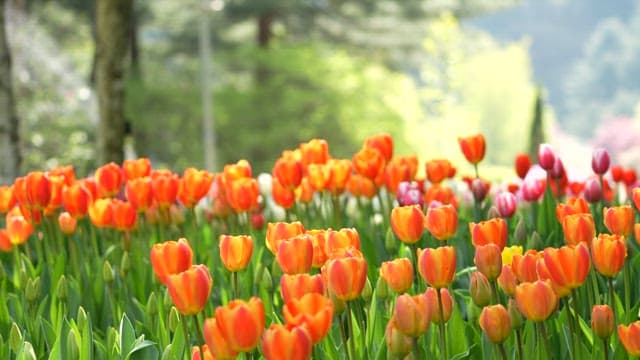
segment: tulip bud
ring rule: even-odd
[[[591,163],[594,173],[601,175],[605,174],[609,168],[610,164],[610,158],[608,153],[606,149],[602,148],[598,148],[594,150],[592,157],[592,163]]]
[[[168,344],[162,354],[161,360],[173,360],[175,356],[174,355],[172,352],[172,344]]]
[[[256,273],[256,283],[258,283],[260,287],[265,289],[266,290],[271,290],[273,287],[273,282],[271,274],[268,268],[265,267],[260,265],[258,270]]]
[[[14,353],[18,352],[23,342],[23,337],[21,333],[20,329],[16,323],[14,322],[11,327],[10,333],[9,336],[9,344],[11,349]]]
[[[56,296],[59,301],[63,301],[67,299],[68,289],[68,283],[65,276],[63,274],[60,278],[56,287]]]
[[[155,292],[151,292],[148,299],[146,306],[146,313],[150,316],[154,316],[158,313],[157,301],[156,297]]]
[[[510,323],[510,319],[508,311],[500,304],[486,307],[482,311],[479,321],[480,326],[487,337],[493,344],[501,344],[507,339],[511,332]]]
[[[113,269],[111,265],[108,260],[105,260],[105,261],[103,265],[103,279],[106,283],[111,284],[114,280],[115,278]]]
[[[614,316],[611,308],[607,305],[594,305],[592,311],[591,320],[591,324],[593,331],[595,335],[602,339],[606,339],[610,337],[613,332],[615,324]]]
[[[474,262],[480,272],[490,280],[496,280],[502,271],[502,253],[500,247],[491,243],[489,244],[476,246],[476,249],[474,258]]]
[[[491,303],[491,287],[489,282],[485,276],[481,273],[476,271],[471,274],[469,289],[470,293],[473,303],[479,307],[483,307]]]
[[[25,296],[26,300],[30,302],[37,301],[40,295],[40,277],[35,277],[37,278],[29,279],[27,282],[25,290]]]
[[[37,360],[33,347],[31,343],[27,341],[25,341],[21,352],[22,357],[20,358],[23,360]]]
[[[118,346],[119,338],[119,334],[115,327],[109,327],[107,331],[107,337],[106,335],[107,341],[107,347],[108,349],[112,349],[116,346]]]
[[[515,330],[516,330],[522,327],[524,321],[523,317],[518,308],[516,300],[512,298],[510,298],[508,304],[508,311],[510,316],[511,322],[511,328]]]
[[[558,157],[556,157],[552,168],[549,172],[549,175],[554,179],[561,179],[565,171],[564,166],[561,159]]]
[[[471,191],[475,200],[478,202],[482,202],[485,198],[489,189],[487,185],[483,180],[479,178],[476,178],[472,181],[471,186]]]
[[[169,315],[168,326],[169,324],[169,329],[174,333],[180,324],[180,316],[178,311],[176,307],[172,306]]]
[[[496,206],[491,206],[488,211],[487,214],[487,219],[490,219],[502,217],[500,212]]]
[[[389,288],[386,281],[384,281],[380,276],[377,281],[375,293],[380,299],[386,299],[389,295]]]
[[[385,237],[385,243],[384,241],[385,249],[386,249],[388,253],[394,253],[397,249],[397,242],[394,235],[392,230],[391,227],[388,227]]]
[[[67,358],[70,359],[79,359],[79,347],[75,331],[72,329],[70,329],[67,338],[66,350]]]
[[[541,249],[543,246],[542,241],[538,232],[537,231],[533,231],[529,240],[529,244],[526,248],[533,249]]]
[[[76,318],[76,322],[79,330],[82,331],[85,327],[87,324],[87,316],[86,312],[82,306],[79,306]]]
[[[523,244],[526,242],[527,238],[527,231],[526,226],[521,218],[516,225],[516,227],[514,233],[514,237],[517,244]]]
[[[371,283],[368,277],[367,276],[365,283],[365,285],[362,291],[361,296],[365,301],[367,304],[370,301],[373,293],[373,291]]]
[[[602,197],[602,189],[599,180],[595,178],[590,178],[585,181],[585,188],[583,193],[585,198],[588,202],[593,203],[600,201]]]
[[[19,279],[18,284],[16,284],[16,286],[19,290],[23,290],[26,286],[29,279],[29,276],[24,266],[20,266]]]
[[[120,275],[123,279],[126,275],[130,269],[131,267],[131,263],[129,255],[129,252],[124,251],[121,261],[120,271]]]
[[[555,156],[554,152],[552,148],[549,144],[544,143],[539,145],[538,154],[538,163],[543,169],[548,171],[552,169],[554,165],[555,161]]]

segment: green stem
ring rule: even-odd
[[[518,351],[518,359],[521,360],[522,360],[524,356],[523,353],[522,338],[522,334],[521,329],[517,329],[516,332],[516,336]]]
[[[576,355],[576,346],[574,337],[575,335],[575,326],[573,317],[570,312],[569,306],[569,302],[568,298],[565,298],[565,304],[564,309],[567,317],[567,321],[569,324],[569,330],[570,328],[569,334],[571,350],[571,354],[573,358],[577,358]]]
[[[344,345],[344,349],[346,357],[346,360],[350,360],[351,358],[349,352],[349,348],[347,338],[344,329],[343,323],[341,320],[340,323],[338,325],[340,331],[341,337]]]
[[[629,259],[632,257],[628,253],[623,270],[624,291],[625,303],[625,317],[626,323],[631,322],[630,301],[630,271],[631,271]]]
[[[233,284],[234,294],[235,299],[237,299],[239,298],[238,279],[238,274],[237,272],[233,272],[232,275]]]
[[[196,313],[193,317],[196,329],[196,333],[198,336],[198,340],[197,340],[199,345],[200,357],[201,360],[205,360],[205,354],[203,348],[204,341],[204,337],[202,331],[202,326],[200,322],[197,314]]]
[[[414,288],[416,292],[420,292],[420,284],[419,279],[420,277],[418,265],[417,244],[413,244],[409,245],[411,252],[413,261],[414,269],[414,278],[413,280]]]
[[[441,344],[440,343],[442,359],[448,359],[448,352],[446,340],[446,336],[444,316],[443,306],[442,302],[441,289],[436,289],[439,309],[440,317],[440,321],[438,325],[439,327],[440,340]]]
[[[501,343],[499,344],[498,345],[499,349],[503,360],[507,360],[508,358],[505,350],[504,345],[505,344]]]
[[[608,338],[607,339],[603,339],[604,356],[604,360],[608,360],[609,345]]]
[[[542,339],[546,355],[547,354],[551,354],[550,347],[547,335],[547,333],[544,321],[542,321],[537,323],[537,325],[539,333],[540,338]]]
[[[182,356],[183,359],[185,355],[185,351],[188,355],[190,355],[191,343],[190,337],[188,329],[186,316],[182,313],[180,316],[185,344],[184,350]]]
[[[582,358],[581,353],[581,332],[579,331],[580,327],[580,318],[579,313],[578,298],[576,290],[572,288],[573,310],[573,316],[576,332],[575,331],[576,341],[576,345],[577,357],[578,359]]]
[[[490,281],[491,291],[491,304],[494,305],[500,303],[498,290],[497,289],[496,280],[492,280]]]
[[[412,353],[414,354],[414,358],[417,359],[423,359],[424,357],[421,353],[419,344],[418,343],[418,339],[419,338],[415,337],[413,338],[412,339]]]
[[[353,326],[352,319],[352,314],[353,314],[351,301],[346,301],[346,308],[347,306],[346,312],[349,335],[349,341],[351,345],[351,353],[354,357],[358,356],[356,354],[355,343]]]
[[[612,309],[614,316],[614,320],[616,316],[615,312],[616,313],[615,309],[617,307],[615,306],[614,293],[613,282],[611,277],[608,277],[607,280],[608,285],[609,289],[609,299],[610,305]]]

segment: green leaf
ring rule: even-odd
[[[129,352],[134,348],[136,339],[134,329],[131,323],[126,314],[123,314],[120,324],[119,331],[120,343],[119,341],[120,351],[120,358],[124,360]]]
[[[157,359],[159,354],[158,347],[157,349],[156,343],[152,342],[148,340],[143,340],[137,343],[130,351],[125,358],[127,360],[136,360]]]

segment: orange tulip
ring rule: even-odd
[[[413,339],[402,332],[397,328],[397,323],[395,317],[392,316],[388,323],[386,327],[385,334],[385,339],[388,350],[394,355],[402,357],[410,353],[412,349]]]
[[[129,181],[130,180],[148,176],[151,174],[151,161],[147,158],[140,158],[136,159],[128,159],[123,161],[122,167],[124,174],[125,180]]]
[[[218,360],[231,360],[236,359],[238,352],[232,349],[228,340],[223,335],[215,318],[208,318],[204,320],[203,327],[203,336],[211,354]]]
[[[282,311],[284,316],[285,322],[289,325],[306,327],[309,332],[313,344],[317,344],[326,336],[330,329],[334,311],[333,302],[321,294],[315,293],[308,293],[298,299],[293,299],[285,304]]]
[[[511,332],[511,320],[507,310],[503,305],[499,304],[498,305],[488,306],[482,309],[479,319],[479,324],[482,330],[489,340],[490,341],[495,344],[501,344],[508,338]]]
[[[511,265],[504,264],[500,275],[498,278],[498,283],[500,287],[507,296],[513,297],[515,293],[515,289],[518,281],[516,276]]]
[[[66,187],[62,191],[62,204],[68,213],[75,218],[83,218],[88,214],[89,208],[93,200],[91,193],[82,183],[78,182]]]
[[[270,223],[267,224],[266,239],[266,247],[275,255],[278,249],[280,242],[305,232],[304,226],[300,222],[296,221],[291,223],[282,222]]]
[[[365,197],[370,199],[374,197],[377,193],[377,188],[374,180],[368,178],[360,174],[352,174],[347,182],[346,187],[350,194],[356,197]]]
[[[322,269],[325,284],[333,295],[340,300],[347,301],[355,299],[361,294],[366,282],[367,274],[367,265],[366,261],[363,257],[355,256],[344,257],[328,260]]]
[[[352,164],[350,160],[346,159],[329,159],[326,165],[330,173],[329,178],[326,185],[326,189],[330,192],[335,195],[342,194],[346,187],[348,181],[351,175]]]
[[[184,171],[182,176],[179,181],[177,197],[184,206],[188,208],[194,207],[200,200],[206,196],[210,189],[214,178],[212,174],[205,170],[200,170],[190,167]]]
[[[311,270],[313,257],[313,244],[310,236],[305,234],[301,234],[282,241],[279,245],[276,254],[276,259],[284,273],[289,274],[307,273]]]
[[[113,226],[117,229],[121,231],[130,231],[135,227],[137,219],[137,213],[134,207],[128,202],[122,201],[115,198],[112,203]]]
[[[209,350],[208,346],[205,343],[202,347],[202,350],[203,356],[201,356],[200,347],[196,346],[192,346],[192,356],[191,360],[217,360],[214,356]]]
[[[170,297],[179,312],[185,315],[194,315],[200,312],[205,306],[209,298],[213,282],[212,278],[206,265],[192,265],[190,268],[180,273],[168,275],[166,279],[166,283]]]
[[[94,174],[94,178],[96,182],[98,194],[100,198],[111,197],[116,195],[120,192],[124,179],[121,168],[116,163],[112,162],[98,168]]]
[[[424,295],[427,302],[430,313],[430,318],[432,323],[436,324],[440,324],[443,318],[444,319],[444,323],[448,322],[452,314],[452,311],[454,304],[453,298],[447,288],[443,288],[439,289],[442,302],[442,309],[444,318],[440,316],[440,312],[437,295],[437,289],[430,287],[425,291]]]
[[[66,166],[58,166],[52,169],[47,172],[49,176],[60,176],[63,180],[63,184],[67,186],[72,185],[76,180],[75,171],[72,165],[68,165]]]
[[[304,177],[301,182],[299,186],[294,190],[295,200],[304,203],[309,203],[313,200],[314,190],[309,181],[309,177]]]
[[[7,234],[9,238],[11,244],[16,245],[24,244],[34,231],[34,226],[21,215],[10,212],[6,216],[6,226]]]
[[[4,214],[11,210],[16,203],[16,199],[13,190],[13,186],[0,186],[0,214]]]
[[[312,241],[313,247],[313,253],[312,268],[319,268],[323,266],[326,261],[328,257],[325,251],[325,248],[328,235],[328,230],[316,229],[318,230],[307,230],[305,233],[310,236]]]
[[[424,204],[430,204],[434,201],[437,201],[445,205],[449,204],[457,207],[458,200],[450,187],[445,186],[441,185],[433,185],[427,189],[424,195]]]
[[[546,320],[557,308],[558,298],[549,281],[544,281],[538,280],[538,281],[527,283],[522,283],[516,287],[515,294],[515,298],[520,312],[529,320],[535,322],[540,322]]]
[[[0,251],[5,252],[11,252],[13,247],[13,244],[12,244],[7,231],[6,229],[0,229]]]
[[[562,225],[564,217],[575,214],[590,214],[590,210],[589,206],[587,202],[584,198],[577,198],[570,198],[564,203],[559,203],[556,207],[556,216],[559,221]]]
[[[295,274],[291,275],[287,274],[283,274],[280,279],[280,283],[282,299],[285,304],[295,299],[298,299],[308,293],[313,293],[324,294],[324,283],[320,274],[312,275],[305,273],[301,274]]]
[[[420,336],[428,330],[430,323],[431,310],[424,294],[420,294],[412,296],[408,294],[403,294],[397,297],[394,309],[393,317],[395,318],[397,329],[406,335],[415,338]]]
[[[356,172],[369,179],[375,179],[383,174],[386,162],[386,161],[382,153],[378,149],[364,147],[353,156],[352,161],[353,167]]]
[[[321,191],[325,190],[330,179],[331,174],[331,170],[328,165],[322,164],[310,164],[307,168],[307,175],[310,186],[317,191]]]
[[[631,356],[636,357],[640,356],[640,321],[635,321],[637,322],[632,323],[627,326],[620,324],[617,328],[618,336],[620,340],[627,352]]]
[[[88,190],[91,196],[92,201],[98,199],[98,190],[96,180],[92,177],[88,177],[90,178],[85,178],[78,181],[86,190]]]
[[[281,157],[275,162],[272,172],[274,178],[284,187],[291,190],[299,185],[302,179],[303,169],[301,159],[294,156],[292,152],[287,152],[285,151]]]
[[[313,164],[326,164],[330,157],[328,146],[329,146],[326,140],[322,139],[313,139],[305,143],[301,143],[299,147],[300,150],[302,163],[305,168]]]
[[[426,169],[427,179],[433,184],[439,184],[445,179],[451,177],[455,173],[455,169],[451,163],[448,159],[434,159],[426,163]]]
[[[428,248],[422,250],[418,249],[418,263],[419,271],[424,280],[431,286],[435,288],[440,288],[447,287],[454,279],[456,267],[456,255],[455,248],[451,246],[445,246],[434,249]]]
[[[251,178],[252,174],[252,170],[250,164],[247,160],[243,159],[234,164],[228,164],[224,166],[223,171],[223,183],[228,184],[238,179],[243,178]]]
[[[562,283],[556,282],[552,277],[543,258],[538,258],[536,264],[536,269],[538,280],[546,281],[547,280],[549,281],[552,287],[558,298],[562,298],[571,295],[571,288]]]
[[[602,339],[606,339],[610,337],[614,330],[615,322],[613,311],[609,305],[594,305],[592,310],[591,317],[591,326],[593,331],[595,335]]]
[[[258,206],[259,187],[256,179],[243,177],[235,180],[229,184],[225,191],[230,206],[237,212],[246,212],[254,209]]]
[[[587,247],[584,243],[580,243],[574,247],[568,246],[564,246],[560,248],[547,248],[544,252],[544,261],[551,277],[553,281],[561,286],[567,287],[573,289],[580,287],[586,279],[590,268],[590,255]]]
[[[113,202],[111,198],[102,198],[93,202],[89,207],[89,216],[93,224],[98,227],[109,227],[113,226]]]
[[[408,205],[410,206],[405,206],[393,208],[390,219],[392,229],[398,238],[403,242],[407,244],[413,244],[420,240],[424,231],[424,215],[420,206],[418,205]]]
[[[396,194],[398,187],[401,182],[409,181],[413,180],[417,171],[417,157],[413,156],[409,156],[403,157],[394,158],[387,164],[384,175],[384,182],[387,189],[391,194]]]
[[[243,235],[239,235],[235,236],[231,235],[220,235],[219,240],[220,257],[226,269],[232,272],[237,272],[246,268],[251,258],[253,249],[253,240],[251,236]]]
[[[624,265],[627,254],[627,249],[624,237],[619,235],[600,234],[597,238],[594,238],[591,244],[591,253],[594,266],[598,272],[605,276],[612,277],[616,275],[621,270]]]
[[[636,223],[635,225],[634,223],[634,232],[636,243],[640,244],[640,223]]]
[[[414,269],[411,261],[407,258],[399,258],[391,261],[382,262],[380,269],[380,276],[392,290],[398,293],[403,293],[410,289],[413,283],[414,277]]]
[[[275,203],[279,206],[285,209],[289,209],[293,207],[295,202],[295,194],[293,189],[285,187],[279,182],[277,178],[273,177],[272,180],[272,196]]]
[[[266,360],[305,360],[310,358],[312,349],[312,343],[308,329],[303,326],[294,326],[288,325],[272,324],[264,333],[262,340],[261,350]]]
[[[515,161],[515,165],[516,173],[520,179],[525,179],[526,175],[531,167],[532,163],[530,158],[528,154],[521,153],[516,156]]]
[[[538,280],[536,265],[538,259],[543,257],[543,253],[538,253],[535,249],[531,249],[526,251],[524,255],[514,255],[512,262],[512,269],[517,278],[519,282],[533,282]]]
[[[592,215],[589,213],[578,213],[565,216],[562,221],[563,231],[567,245],[576,245],[582,242],[583,243],[590,244],[595,235],[595,224]]]
[[[360,251],[360,240],[358,232],[355,228],[343,228],[339,230],[329,230],[327,233],[325,245],[325,252],[329,258],[339,256],[335,254],[343,253],[345,249],[352,248]]]
[[[24,187],[26,194],[26,202],[22,204],[33,210],[43,210],[48,204],[51,197],[51,188],[50,181],[44,172],[29,172],[25,178]]]
[[[75,232],[77,225],[77,220],[71,216],[68,212],[63,212],[59,214],[58,219],[58,224],[60,229],[64,234],[69,235]]]
[[[127,199],[137,211],[142,212],[146,211],[151,205],[153,200],[153,196],[151,184],[151,178],[147,177],[140,177],[127,181],[125,188],[125,195]]]
[[[258,345],[265,327],[265,321],[264,306],[261,300],[256,297],[252,297],[248,302],[243,300],[236,299],[231,301],[227,305],[216,308],[215,315],[216,321],[222,335],[227,341],[231,349],[237,352],[247,352],[251,351]]]
[[[150,258],[154,271],[160,282],[166,285],[168,276],[171,275],[180,273],[187,270],[192,266],[193,254],[192,250],[188,242],[185,238],[182,238],[177,241],[167,241],[163,243],[154,244],[151,249],[150,254]]]
[[[501,218],[495,218],[477,223],[469,222],[469,228],[474,246],[484,245],[490,243],[496,244],[502,250],[506,245],[508,234],[505,220]]]
[[[632,194],[632,200],[637,210],[638,209],[640,212],[640,187],[637,187],[633,189]]]
[[[487,277],[487,279],[492,281],[498,278],[502,270],[502,256],[500,248],[494,244],[488,244],[484,245],[476,246],[475,252],[474,263],[476,264],[478,271]]]
[[[373,148],[378,150],[385,160],[385,161],[389,161],[393,156],[393,150],[394,146],[393,141],[391,135],[384,133],[379,134],[368,137],[365,141],[364,148]]]
[[[435,207],[429,207],[425,219],[425,226],[436,239],[445,241],[455,235],[458,225],[458,218],[457,209],[451,205],[442,205]]]
[[[485,155],[486,145],[484,136],[481,134],[471,136],[458,138],[458,140],[461,150],[468,162],[472,164],[476,164],[483,160]]]
[[[44,210],[45,215],[53,215],[56,211],[62,204],[62,195],[63,187],[65,186],[64,181],[64,177],[61,175],[54,175],[47,173],[47,177],[49,181],[50,195],[49,201],[47,205]]]
[[[162,207],[167,207],[176,202],[179,183],[179,179],[177,175],[167,170],[156,170],[152,172],[151,181],[151,192],[156,202]]]
[[[632,207],[627,205],[608,208],[604,207],[604,223],[608,230],[613,234],[621,235],[625,237],[629,237],[632,234],[634,221],[634,215]]]

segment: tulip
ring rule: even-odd
[[[330,329],[334,312],[334,307],[332,301],[321,294],[315,293],[308,293],[298,299],[293,299],[285,304],[282,311],[284,316],[285,322],[289,325],[305,327],[309,332],[311,343],[315,345],[323,339],[328,333]]]
[[[435,238],[442,241],[445,241],[454,236],[457,230],[458,222],[458,216],[456,208],[451,205],[443,205],[435,207],[429,207],[425,218],[424,219],[424,225]]]
[[[329,258],[335,257],[344,252],[344,250],[351,248],[358,250],[360,249],[360,241],[358,231],[354,228],[344,228],[337,231],[333,230],[328,230],[325,246],[325,252]]]
[[[437,201],[442,204],[450,204],[456,207],[457,205],[457,200],[453,192],[450,187],[445,186],[441,185],[433,185],[427,189],[424,195],[424,204],[430,204],[434,201]]]
[[[216,359],[223,360],[227,360],[236,359],[238,352],[232,349],[228,340],[224,338],[222,333],[215,318],[208,318],[204,320],[203,327],[203,335],[210,352]]]
[[[424,228],[424,216],[420,207],[416,205],[411,206],[397,207],[392,210],[390,222],[393,230],[397,237],[403,242],[409,244],[415,243],[421,239]]]
[[[252,174],[252,170],[249,162],[244,159],[240,159],[237,163],[233,164],[228,164],[224,166],[223,171],[223,180],[225,183],[229,183],[241,178],[251,178]]]
[[[329,169],[330,173],[329,179],[326,185],[326,189],[333,195],[338,195],[343,193],[346,187],[348,181],[351,175],[351,171],[352,165],[351,161],[347,159],[329,159],[326,165]]]
[[[162,207],[167,207],[176,202],[179,184],[179,179],[177,175],[168,170],[154,170],[151,175],[151,189],[155,201]]]
[[[474,165],[482,161],[485,155],[486,145],[484,136],[481,134],[471,136],[458,138],[459,145],[463,154],[469,163],[474,164]]]
[[[9,238],[11,244],[16,245],[24,244],[34,231],[33,225],[29,222],[21,215],[12,214],[12,212],[9,212],[6,217],[6,226],[7,234]]]
[[[522,185],[522,195],[525,200],[529,202],[539,201],[544,192],[546,183],[545,180],[525,180]]]
[[[288,188],[284,186],[279,182],[277,178],[273,177],[272,180],[272,196],[275,203],[279,206],[285,209],[290,209],[294,206],[295,200],[295,193],[292,188]]]
[[[406,335],[397,328],[397,323],[395,317],[392,316],[387,325],[385,331],[385,339],[388,350],[393,354],[402,357],[410,353],[412,349],[413,342],[412,338]]]
[[[90,205],[93,201],[92,196],[89,190],[79,182],[77,182],[70,186],[64,187],[62,191],[62,204],[68,213],[75,218],[81,218],[87,215],[89,210]]]
[[[637,322],[632,323],[627,326],[620,324],[617,328],[618,336],[620,340],[627,352],[631,356],[636,357],[640,356],[640,321],[635,321]]]
[[[37,171],[28,173],[24,178],[24,183],[18,188],[23,186],[25,199],[18,198],[18,201],[23,205],[34,210],[43,210],[48,204],[51,197],[51,187],[49,179],[44,172]]]
[[[535,322],[540,322],[545,320],[555,311],[558,302],[558,298],[549,281],[544,281],[538,280],[538,281],[527,283],[522,283],[516,287],[515,298],[520,312],[529,320]]]
[[[214,175],[205,170],[198,170],[192,167],[185,169],[182,176],[179,181],[177,197],[184,206],[188,208],[194,207],[209,191],[214,179]]]
[[[511,297],[515,296],[515,289],[517,285],[518,280],[513,270],[512,266],[508,265],[503,265],[503,268],[499,277],[498,278],[498,284],[505,294]]]
[[[259,192],[259,187],[256,179],[246,177],[242,177],[235,180],[228,184],[225,190],[227,200],[230,205],[237,213],[250,211],[256,208],[258,204]]]
[[[382,133],[375,135],[371,136],[366,139],[364,144],[365,148],[372,148],[377,149],[386,161],[392,160],[394,147],[393,140],[390,134]]]
[[[475,305],[479,307],[483,307],[491,303],[491,292],[492,294],[491,286],[488,280],[481,272],[475,271],[471,275],[469,286],[469,290],[471,298]]]
[[[13,244],[12,244],[7,231],[6,229],[0,229],[0,251],[5,252],[11,252],[13,247]]]
[[[275,255],[278,249],[280,242],[287,239],[303,233],[305,232],[304,227],[301,222],[297,222],[288,223],[284,222],[270,223],[267,224],[266,239],[266,247]]]
[[[627,254],[627,249],[624,237],[617,235],[600,234],[597,238],[594,238],[591,244],[591,253],[594,266],[598,272],[607,277],[614,277],[621,270],[624,265]]]
[[[378,149],[364,147],[353,156],[352,161],[353,167],[357,173],[369,179],[375,179],[383,173],[385,167],[386,161],[382,153]]]
[[[346,187],[347,191],[354,197],[363,197],[371,199],[375,196],[377,192],[377,188],[374,180],[368,178],[360,174],[352,174],[347,182]]]
[[[13,189],[13,186],[0,186],[0,214],[4,214],[11,210],[16,203],[16,200]]]
[[[246,268],[251,258],[253,249],[253,240],[251,236],[243,235],[239,235],[235,236],[231,235],[221,235],[219,238],[219,247],[221,259],[226,269],[231,272],[237,272]]]
[[[490,306],[483,308],[479,318],[479,324],[482,330],[489,340],[490,341],[495,344],[502,344],[509,336],[511,332],[511,323],[510,316],[506,308],[502,304]]]
[[[613,234],[622,235],[620,236],[628,237],[632,234],[634,221],[634,215],[632,207],[628,205],[623,205],[621,206],[613,207],[609,208],[605,207],[603,211],[604,215],[604,223],[608,230]]]
[[[115,163],[111,162],[98,168],[94,174],[94,178],[96,182],[98,194],[100,198],[111,197],[119,193],[125,178],[122,173],[122,169]]]
[[[68,212],[62,212],[58,217],[58,223],[59,227],[64,234],[69,235],[75,232],[77,225],[77,220],[71,216]]]
[[[278,159],[276,161],[272,171],[274,179],[276,179],[283,187],[291,190],[299,185],[302,180],[303,170],[301,159],[296,157],[292,152],[284,152],[282,156]]]
[[[324,294],[324,283],[320,274],[312,275],[305,273],[302,274],[295,274],[291,275],[287,274],[283,274],[280,279],[280,286],[283,303],[286,304],[293,300],[298,299],[309,293],[313,293]]]
[[[109,227],[113,225],[113,203],[112,199],[108,198],[103,198],[97,200],[90,205],[88,213],[92,223],[98,227]]]
[[[247,352],[251,351],[258,345],[265,327],[265,321],[264,306],[261,300],[257,297],[253,297],[247,302],[239,299],[230,301],[226,306],[219,306],[215,312],[215,317],[217,324],[222,336],[227,342],[232,350],[236,352]]]
[[[502,251],[501,255],[502,259],[502,264],[511,266],[513,258],[516,254],[521,255],[523,254],[523,246],[514,245],[509,247],[505,247]]]
[[[559,203],[556,207],[556,216],[559,222],[562,223],[564,218],[569,215],[576,214],[590,214],[590,209],[588,204],[584,198],[577,198],[570,198],[564,203]]]
[[[53,215],[56,211],[62,204],[62,195],[63,187],[65,186],[64,181],[64,177],[61,175],[54,175],[48,172],[46,175],[49,181],[50,198],[48,203],[44,209],[44,213],[49,216]]]
[[[317,191],[321,191],[325,190],[328,183],[330,179],[331,173],[331,169],[327,165],[323,164],[309,164],[306,170],[307,176],[309,183],[313,189]]]
[[[521,153],[516,156],[515,160],[515,164],[516,174],[517,174],[519,178],[524,180],[528,172],[532,165],[531,160],[528,154]]]
[[[447,288],[439,289],[440,294],[442,302],[442,317],[439,308],[437,291],[434,287],[429,287],[423,295],[427,301],[428,307],[430,311],[430,319],[432,323],[437,324],[442,323],[442,319],[444,319],[444,323],[448,322],[452,314],[452,310],[454,305],[453,299],[450,293]]]
[[[598,148],[593,151],[591,166],[594,172],[599,175],[604,175],[609,168],[610,164],[610,158],[608,153],[606,149],[602,148]]]
[[[182,238],[177,241],[169,241],[153,245],[150,252],[150,258],[153,269],[160,282],[166,285],[168,276],[171,275],[180,273],[187,270],[192,267],[193,254],[192,250],[187,240]]]
[[[138,212],[142,212],[147,210],[151,206],[153,198],[151,183],[151,178],[147,177],[140,177],[127,181],[125,188],[125,195],[127,199]]]
[[[548,171],[552,169],[555,163],[555,159],[556,157],[552,148],[550,145],[545,143],[546,144],[540,144],[538,150],[538,163],[543,169]]]
[[[595,234],[595,224],[591,214],[578,213],[578,214],[569,215],[564,217],[562,223],[564,236],[567,244],[570,245],[575,245],[582,243],[590,244]]]
[[[354,256],[346,257],[329,260],[322,268],[323,276],[326,285],[330,291],[338,300],[349,301],[355,299],[362,293],[366,281],[367,269],[367,264],[365,258]]]
[[[401,294],[396,300],[393,316],[395,319],[397,329],[406,335],[415,338],[420,336],[428,330],[430,323],[430,318],[431,312],[424,294],[421,294],[412,296],[408,294]]]
[[[567,286],[564,283],[556,282],[552,277],[543,258],[538,258],[536,264],[536,271],[538,279],[544,281],[549,281],[551,285],[553,290],[558,298],[563,298],[567,296],[571,295],[571,288]]]
[[[281,241],[279,245],[276,254],[276,259],[284,273],[289,274],[307,273],[311,270],[313,257],[313,244],[310,236],[305,234],[301,234],[294,237]]]
[[[456,265],[456,255],[455,248],[451,246],[444,246],[435,249],[429,248],[422,250],[418,250],[418,261],[419,271],[424,280],[431,286],[435,288],[441,288],[446,287],[452,282],[455,275]]]
[[[209,347],[205,344],[201,348],[197,346],[193,346],[192,349],[192,355],[191,360],[214,360],[216,359],[209,350]],[[203,356],[201,356],[201,349],[202,351]]]
[[[509,192],[502,192],[496,196],[495,202],[499,213],[501,217],[509,218],[513,216],[516,210],[516,199],[515,195]]]
[[[266,360],[303,360],[311,358],[312,344],[308,329],[303,326],[295,326],[287,325],[273,324],[264,332],[261,344],[261,350]]]
[[[632,200],[637,210],[638,209],[640,212],[640,187],[637,187],[632,190]]]
[[[328,231],[321,229],[316,229],[312,230],[308,230],[304,233],[310,236],[312,241],[313,247],[313,253],[312,268],[319,268],[323,266],[326,261],[328,257],[325,251],[326,244],[326,240],[328,236]]]
[[[151,161],[147,158],[139,158],[137,159],[128,159],[123,161],[122,168],[124,176],[127,181],[143,177],[149,176],[151,172]]]
[[[433,184],[438,184],[445,179],[450,177],[451,173],[455,171],[451,163],[448,159],[434,159],[426,163],[426,169],[427,179]]]
[[[309,165],[316,164],[325,164],[330,158],[327,141],[323,139],[313,139],[305,143],[301,143],[299,147],[301,155],[301,160],[303,164],[303,167],[307,168]]]
[[[294,190],[295,200],[302,203],[308,204],[313,200],[314,190],[309,181],[309,177],[304,177],[301,181],[300,185]]]
[[[622,179],[625,185],[629,187],[635,183],[637,179],[637,174],[634,168],[628,168],[626,169],[625,169],[622,175]]]
[[[474,246],[485,245],[491,243],[496,244],[502,250],[506,245],[508,235],[506,223],[503,218],[494,218],[489,220],[477,223],[469,222],[469,228]]]
[[[593,203],[600,201],[602,197],[602,188],[598,179],[596,178],[590,178],[585,181],[584,197],[588,202]]]
[[[396,195],[396,199],[397,199],[400,206],[417,205],[421,206],[424,204],[423,195],[418,186],[416,182],[401,182],[398,186],[398,190]]]
[[[390,193],[395,195],[397,192],[399,184],[403,182],[408,182],[413,180],[415,176],[415,172],[417,171],[417,157],[414,156],[410,157],[403,157],[393,158],[386,166],[384,174],[384,182],[385,186]]]
[[[496,244],[488,244],[486,245],[476,246],[475,253],[474,262],[479,272],[483,274],[488,280],[493,281],[499,277],[502,269],[502,259],[501,250]]]
[[[517,278],[519,282],[535,282],[538,278],[536,267],[537,260],[543,256],[543,254],[536,251],[536,250],[531,249],[526,251],[524,255],[516,255],[513,257],[512,266],[513,271]]]
[[[166,284],[171,298],[178,311],[185,315],[194,315],[202,311],[209,298],[213,282],[208,269],[205,265],[193,265],[188,269],[179,273],[166,276]]]
[[[68,165],[66,166],[59,166],[55,167],[46,173],[50,176],[62,177],[64,186],[69,186],[73,184],[76,180],[75,171],[73,166]]]
[[[117,229],[121,231],[130,231],[135,227],[137,219],[137,214],[135,208],[128,202],[122,201],[115,198],[112,202],[112,220],[113,226]]]
[[[609,305],[594,305],[592,310],[591,317],[591,326],[595,335],[602,339],[606,339],[610,337],[613,332],[615,324],[615,320],[613,312]]]
[[[587,246],[582,242],[575,246],[564,246],[560,248],[547,248],[544,252],[544,261],[550,276],[553,281],[561,286],[571,289],[575,289],[581,286],[586,279],[590,268],[590,255]]]
[[[382,262],[380,270],[380,276],[392,290],[398,293],[404,293],[412,286],[414,278],[414,269],[411,261],[407,258],[401,258],[390,261]]]
[[[490,189],[491,185],[489,182],[484,180],[480,178],[474,178],[471,182],[470,189],[472,193],[474,199],[477,203],[481,203],[485,198]]]

